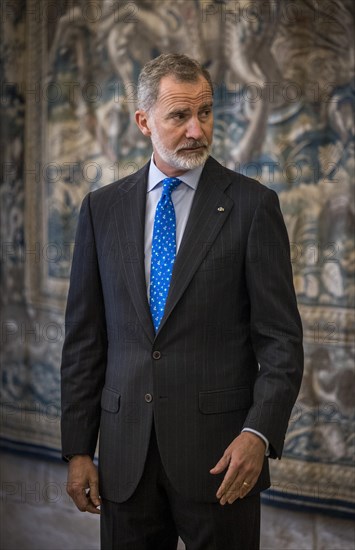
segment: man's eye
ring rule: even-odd
[[[208,118],[211,113],[211,109],[207,109],[205,110],[200,113],[200,117],[204,119]]]
[[[175,119],[180,120],[184,119],[186,115],[183,113],[175,113],[173,116]]]

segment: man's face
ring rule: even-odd
[[[203,164],[209,155],[212,141],[213,126],[212,95],[208,82],[201,76],[194,82],[180,82],[169,76],[161,79],[157,101],[148,114],[143,111],[136,112],[136,120],[143,133],[151,137],[153,147],[155,163],[159,169],[169,176],[177,176],[188,170]]]

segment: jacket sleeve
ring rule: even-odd
[[[61,374],[61,395],[62,413],[61,424],[63,456],[74,454],[88,454],[94,457],[100,421],[100,399],[105,376],[107,349],[107,342],[104,306],[90,206],[90,194],[85,197],[81,208],[75,242],[65,320],[66,332],[62,355]]]
[[[264,194],[255,212],[249,234],[246,267],[246,272],[251,308],[251,335],[253,346],[259,365],[259,372],[254,386],[253,403],[245,422],[244,428],[251,428],[261,433],[268,439],[270,446],[270,454],[272,458],[281,457],[286,432],[290,415],[299,391],[303,370],[302,326],[297,306],[293,283],[289,241],[276,193],[268,189]]]

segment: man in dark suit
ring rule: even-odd
[[[303,365],[302,330],[293,287],[288,238],[276,194],[255,181],[224,168],[209,155],[213,132],[212,85],[208,72],[187,56],[167,54],[150,61],[143,69],[139,77],[137,123],[143,134],[151,138],[154,153],[150,162],[134,174],[87,195],[82,204],[77,233],[66,316],[67,329],[62,362],[62,428],[63,456],[69,460],[68,491],[81,511],[98,513],[101,506],[101,540],[103,549],[168,550],[175,548],[179,534],[190,550],[250,550],[259,548],[260,492],[269,486],[268,457],[280,458],[289,417],[300,386]],[[99,431],[99,474],[92,461]]]

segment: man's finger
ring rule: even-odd
[[[71,496],[74,502],[77,507],[81,512],[85,512],[87,509],[87,505],[88,507],[89,500],[85,491],[83,488],[79,490],[74,490],[76,491],[71,494]]]
[[[90,490],[86,489],[81,489],[81,492],[77,491],[71,496],[73,500],[78,509],[82,512],[87,512],[96,514],[100,514],[100,510],[98,509],[96,504],[91,500]]]
[[[92,502],[96,507],[101,505],[101,501],[99,495],[99,489],[97,481],[89,481],[90,489],[89,494],[90,492],[90,498]]]
[[[232,466],[231,463],[218,490],[216,494],[217,498],[221,498],[223,495],[227,493],[233,483],[234,483],[238,476],[238,472],[236,468],[236,466]]]
[[[94,503],[90,497],[90,493],[88,493],[88,497],[86,509],[87,513],[100,514],[100,509],[96,506],[100,506]]]
[[[233,484],[226,493],[221,500],[221,504],[223,504],[227,503],[231,504],[240,497],[240,487]]]
[[[250,483],[246,481],[244,481],[241,486],[240,489],[240,498],[244,498],[250,491],[253,487],[255,483]]]
[[[211,470],[210,468],[210,473],[215,474],[221,473],[222,472],[227,468],[230,461],[230,456],[226,455],[224,455],[217,463]]]

